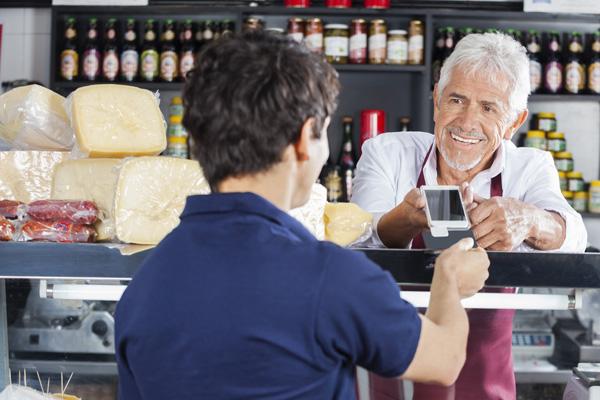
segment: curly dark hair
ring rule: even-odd
[[[266,171],[275,164],[281,161],[284,149],[299,138],[302,126],[308,118],[315,117],[314,136],[318,139],[326,118],[334,113],[340,88],[337,72],[320,55],[312,53],[304,46],[284,36],[266,32],[254,31],[222,38],[209,45],[199,54],[196,67],[188,74],[183,94],[185,110],[183,124],[194,140],[193,153],[200,163],[213,192],[217,192],[217,185],[226,178],[254,174]]]

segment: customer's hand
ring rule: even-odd
[[[466,298],[473,295],[483,288],[485,282],[489,275],[488,270],[490,262],[486,252],[481,248],[473,248],[473,239],[467,238],[460,241],[441,253],[437,258],[435,268],[441,272],[443,276],[451,281],[455,281],[461,298]]]

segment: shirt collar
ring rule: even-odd
[[[181,215],[182,219],[192,215],[237,213],[240,214],[253,214],[264,218],[274,223],[287,228],[302,239],[315,240],[317,239],[297,220],[264,198],[254,193],[248,192],[242,193],[216,193],[205,195],[196,195],[188,197],[186,203],[185,207]]]
[[[482,171],[475,176],[473,180],[490,180],[494,177],[503,172],[505,168],[506,158],[506,147],[510,141],[502,140],[496,152],[492,165],[487,169]],[[437,147],[435,137],[434,138],[431,153],[424,167],[424,175],[426,184],[433,185],[438,185],[437,176]]]

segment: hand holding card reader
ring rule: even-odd
[[[425,210],[430,230],[422,233],[423,239],[428,249],[438,250],[447,248],[462,239],[468,237],[474,238],[471,230],[467,212],[464,205],[461,192],[459,186],[421,186],[421,190],[426,200]]]

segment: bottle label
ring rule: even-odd
[[[323,50],[323,34],[321,33],[314,33],[307,35],[304,40],[306,47],[310,50],[314,52],[321,53]]]
[[[588,78],[589,80],[588,87],[592,92],[596,94],[600,94],[600,61],[597,61],[589,65],[588,72]]]
[[[208,41],[213,39],[214,38],[214,34],[212,30],[207,28],[207,29],[204,30],[202,36],[203,40]]]
[[[377,34],[375,35],[371,35],[368,39],[368,49],[369,59],[373,62],[379,61],[383,62],[386,58],[387,38],[386,34]]]
[[[173,81],[177,77],[178,59],[177,54],[173,51],[165,51],[161,53],[160,60],[160,76],[162,80],[169,81]]]
[[[542,67],[540,63],[534,60],[530,60],[530,77],[531,91],[533,92],[538,91],[540,87],[542,82]]]
[[[562,80],[562,71],[563,69],[561,64],[555,61],[552,61],[546,65],[545,81],[545,85],[546,89],[552,93],[558,93],[562,88],[563,83]]]
[[[121,55],[121,63],[122,77],[127,81],[133,81],[138,73],[138,55],[137,51],[133,50],[125,50]]]
[[[551,42],[549,47],[552,52],[558,52],[559,50],[559,46],[558,41],[555,40]]]
[[[338,57],[348,57],[348,52],[349,42],[348,38],[342,37],[327,37],[325,40],[325,53],[327,56]]]
[[[537,53],[540,51],[540,47],[538,43],[536,42],[530,42],[527,47],[529,52],[532,53]]]
[[[574,53],[576,53],[582,51],[582,47],[580,43],[575,41],[572,41],[569,46],[569,50]]]
[[[415,36],[411,36],[409,40],[408,48],[409,56],[409,64],[421,64],[423,61],[423,35],[417,35]]]
[[[104,57],[103,64],[103,74],[106,79],[111,81],[115,80],[118,74],[119,66],[119,60],[115,51],[111,50],[106,52]]]
[[[296,32],[292,33],[288,33],[287,36],[299,43],[302,43],[304,36],[305,35],[301,32]]]
[[[157,77],[158,73],[158,53],[154,50],[147,50],[142,53],[141,60],[142,77],[146,80],[151,81]]]
[[[136,37],[136,34],[134,30],[128,30],[125,35],[125,40],[131,42],[135,41]]]
[[[408,60],[408,45],[407,41],[401,40],[403,41],[388,41],[388,49],[387,53],[388,61],[394,63],[406,64]]]
[[[367,54],[367,35],[363,33],[357,33],[350,38],[350,58],[353,60],[366,60]]]
[[[61,75],[62,79],[67,80],[72,80],[78,76],[78,53],[74,50],[68,49],[61,52]]]
[[[592,45],[592,51],[598,53],[600,53],[600,41],[596,40]]]
[[[571,93],[577,94],[583,90],[585,86],[585,71],[583,67],[580,63],[576,62],[570,62],[566,67],[565,76],[566,80],[565,85],[567,91]]]
[[[186,51],[182,54],[180,64],[180,75],[184,78],[185,78],[187,74],[194,66],[194,56],[192,51]]]
[[[90,80],[94,80],[98,78],[100,66],[100,52],[96,49],[91,49],[84,52],[83,67],[83,72],[85,77]]]

